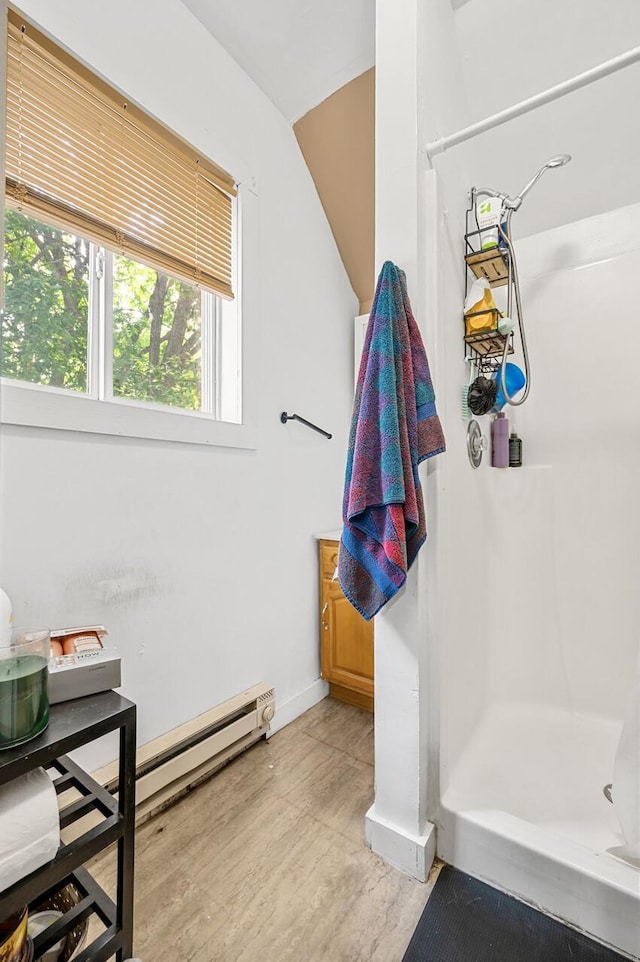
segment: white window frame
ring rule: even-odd
[[[212,413],[198,412],[145,402],[113,397],[111,393],[111,347],[109,311],[100,309],[101,325],[99,336],[89,327],[88,357],[89,381],[87,394],[0,377],[0,424],[146,439],[252,449],[256,448],[256,432],[246,413],[246,363],[241,264],[243,191],[239,188],[235,203],[234,244],[234,289],[236,297],[233,303],[214,298],[219,307],[203,320],[207,339],[221,343],[222,318],[226,310],[237,312],[232,344],[225,345],[230,365],[235,367],[237,375],[225,389],[220,373],[221,353],[211,350],[214,379],[204,377],[204,386],[213,405]],[[240,413],[241,423],[222,419],[235,409]],[[90,297],[96,297],[97,291],[92,270]],[[107,284],[99,286],[108,300]]]

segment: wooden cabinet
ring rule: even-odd
[[[330,685],[330,693],[333,697],[373,712],[374,702],[374,634],[373,621],[367,622],[347,600],[341,590],[337,579],[332,580],[337,567],[338,541],[319,540],[321,675]]]

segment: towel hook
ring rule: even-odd
[[[310,428],[326,437],[328,439],[332,439],[332,434],[326,431],[300,416],[296,414],[287,414],[286,412],[282,412],[280,416],[281,423],[285,424],[290,420],[296,420],[304,424]]]

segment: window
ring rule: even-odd
[[[5,310],[3,320],[1,374],[7,378],[80,393],[102,400],[122,399],[205,413],[218,419],[237,420],[222,386],[236,378],[236,358],[232,350],[226,365],[216,357],[222,347],[221,328],[224,323],[227,337],[235,326],[235,308],[207,291],[51,225],[8,208],[5,215]]]
[[[118,423],[122,424],[122,409],[153,406],[159,410],[195,414],[212,419],[240,422],[240,342],[237,303],[234,297],[234,224],[236,189],[232,178],[108,87],[12,11],[8,22],[6,131],[5,296],[0,373],[9,385],[37,385],[40,391],[120,405]]]

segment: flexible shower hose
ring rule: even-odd
[[[500,384],[506,403],[512,406],[521,406],[529,395],[531,381],[528,351],[522,311],[520,288],[516,258],[511,238],[511,218],[513,213],[513,209],[508,208],[504,231],[502,225],[498,225],[499,233],[507,246],[510,262],[509,266],[510,276],[507,310],[508,316],[512,318],[512,293],[515,292],[516,307],[525,368],[525,388],[522,396],[518,401],[509,395],[505,381],[506,366],[509,347],[509,336],[506,337],[500,368]]]

